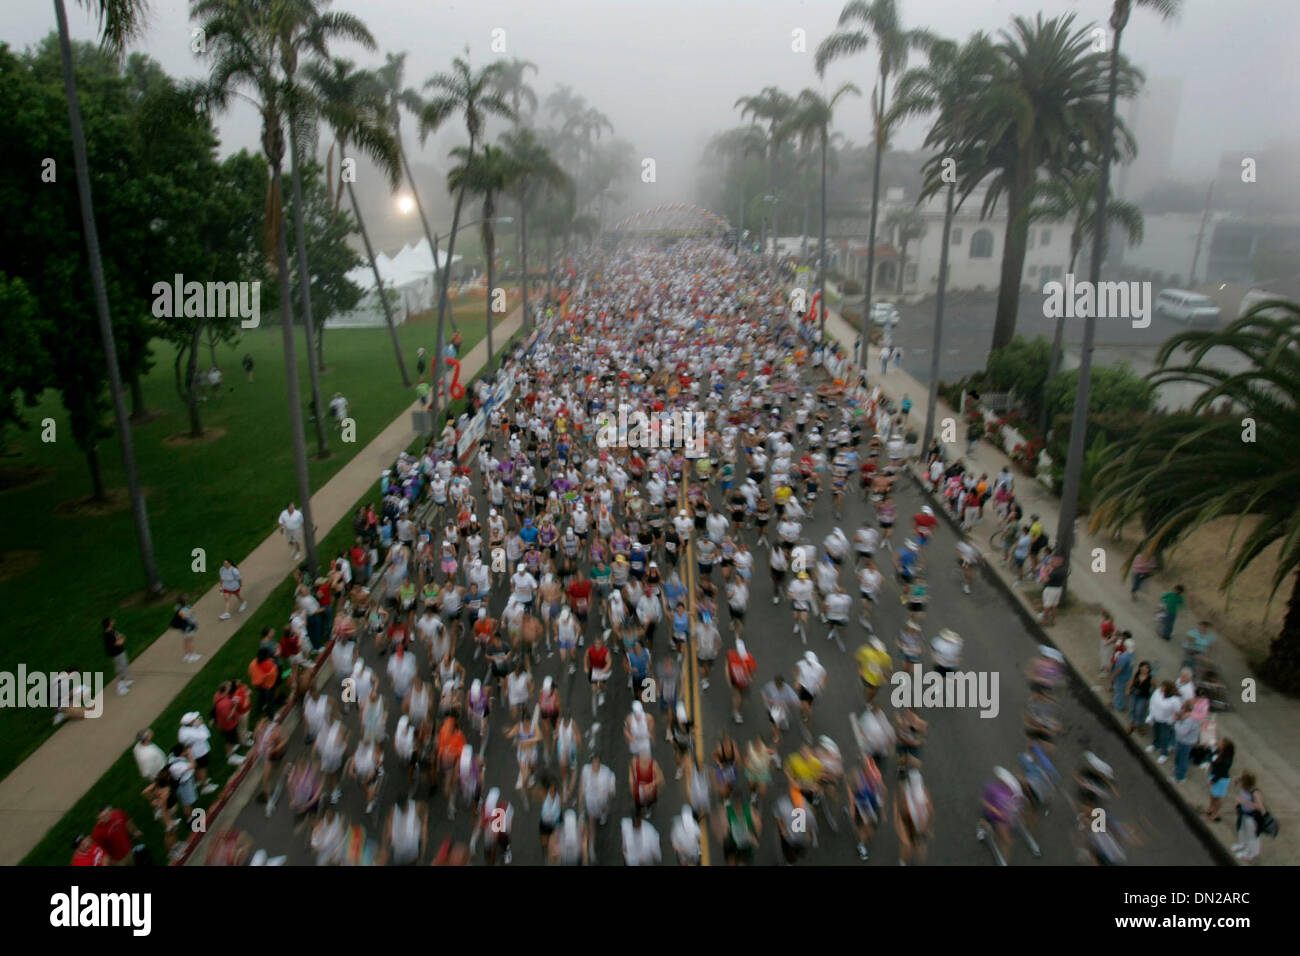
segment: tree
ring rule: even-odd
[[[907,250],[910,243],[924,237],[926,230],[924,217],[915,206],[894,208],[886,217],[884,226],[894,234],[900,249],[900,257],[896,293],[901,295],[903,291],[905,266],[907,262]]]
[[[1095,215],[1090,276],[1094,289],[1099,285],[1107,228],[1109,222],[1107,210],[1110,172],[1116,157],[1116,132],[1119,127],[1116,115],[1117,98],[1121,95],[1132,95],[1134,84],[1124,75],[1119,52],[1121,37],[1134,4],[1151,10],[1167,20],[1179,10],[1182,0],[1114,0],[1110,22],[1114,37],[1108,60],[1105,114],[1100,154],[1102,158]],[[1086,410],[1089,404],[1090,381],[1096,322],[1096,316],[1090,313],[1085,319],[1084,337],[1080,358],[1078,392],[1062,493],[1062,506],[1059,517],[1058,540],[1065,557],[1067,572],[1073,542],[1074,522],[1086,448]]]
[[[765,144],[767,157],[767,195],[773,195],[776,158],[781,146],[790,136],[792,132],[787,122],[795,107],[794,99],[776,87],[768,86],[757,95],[740,97],[733,105],[741,110],[742,119],[751,116],[756,127],[763,122],[767,124]],[[763,204],[761,235],[763,254],[766,255],[767,201],[764,196]],[[780,235],[775,210],[772,217],[774,234]]]
[[[517,58],[501,61],[496,84],[496,92],[508,101],[515,116],[516,125],[527,124],[535,114],[538,108],[538,99],[535,91],[527,81],[527,74],[530,69],[535,75],[538,71],[537,65],[530,61]],[[523,108],[527,104],[527,121]]]
[[[0,314],[6,318],[0,325],[0,439],[6,429],[15,426],[23,430],[29,427],[19,407],[32,408],[37,404],[49,378],[49,359],[41,339],[53,332],[48,320],[41,315],[36,298],[30,293],[22,279],[0,272]]]
[[[989,353],[985,368],[985,378],[994,390],[1013,390],[1032,412],[1036,413],[1043,403],[1043,392],[1047,379],[1047,372],[1050,359],[1050,343],[1041,335],[1030,340],[1018,335],[1005,346],[994,349]]]
[[[1089,396],[1089,413],[1107,415],[1138,414],[1150,411],[1154,398],[1154,392],[1147,380],[1132,370],[1127,364],[1122,363],[1114,366],[1104,366],[1094,369],[1094,379],[1098,386]],[[1076,395],[1078,370],[1072,369],[1057,374],[1048,380],[1044,388],[1042,401],[1051,420],[1072,410]]]
[[[1098,500],[1091,525],[1118,531],[1144,514],[1153,501],[1162,504],[1160,519],[1145,530],[1123,569],[1126,574],[1137,554],[1180,539],[1217,518],[1232,516],[1238,520],[1224,550],[1228,560],[1220,587],[1230,594],[1233,583],[1270,547],[1280,545],[1271,584],[1273,596],[1289,577],[1292,589],[1282,630],[1273,641],[1262,673],[1271,684],[1288,693],[1300,693],[1300,510],[1294,506],[1300,495],[1300,308],[1295,302],[1265,301],[1220,331],[1186,330],[1164,342],[1149,378],[1152,388],[1172,383],[1204,388],[1187,410],[1149,418],[1132,438],[1118,442],[1110,461],[1096,476]],[[1218,357],[1228,350],[1246,362],[1243,371],[1225,371],[1226,366],[1241,367]]]
[[[476,156],[466,147],[455,147],[451,155],[460,162],[449,171],[447,184],[449,192],[465,192],[482,197],[481,235],[486,264],[487,287],[485,321],[488,356],[488,377],[493,376],[494,366],[493,319],[496,202],[499,196],[513,185],[515,173],[507,153],[500,147],[485,143]]]
[[[471,159],[482,136],[486,119],[493,115],[511,120],[515,117],[508,103],[494,90],[500,68],[499,64],[490,64],[476,71],[472,69],[467,59],[456,57],[450,71],[437,73],[426,82],[425,88],[434,90],[434,95],[424,104],[419,121],[420,139],[422,146],[429,135],[455,116],[463,117],[469,140],[464,156]],[[448,269],[444,270],[439,290],[437,335],[433,367],[432,416],[436,426],[441,386],[444,343],[444,322],[447,311],[449,275],[467,184],[463,179],[456,194],[447,255]]]
[[[97,317],[112,399],[113,411],[120,442],[135,531],[145,573],[147,594],[162,594],[163,586],[156,564],[146,506],[140,483],[125,400],[97,233],[85,138],[80,112],[66,10],[62,0],[54,0],[81,217]],[[145,0],[83,0],[84,4],[98,15],[100,42],[110,51],[120,53],[128,43],[143,33]],[[102,487],[96,490],[102,498]]]
[[[554,189],[569,183],[568,177],[556,163],[551,152],[538,138],[531,128],[519,127],[504,134],[502,140],[513,168],[512,191],[520,212],[520,234],[523,320],[525,329],[530,329],[532,320],[528,306],[528,215],[538,196],[538,190]]]
[[[872,92],[872,119],[874,138],[872,197],[868,242],[868,256],[860,365],[867,368],[867,332],[873,291],[880,185],[881,162],[893,131],[891,101],[888,95],[888,77],[906,70],[910,50],[928,47],[934,39],[927,31],[902,29],[895,0],[850,0],[842,9],[836,31],[820,44],[816,53],[815,64],[819,76],[823,76],[829,62],[865,51],[873,40],[877,48],[880,81]]]
[[[314,61],[306,66],[305,76],[316,97],[320,114],[334,135],[341,168],[346,167],[348,143],[356,143],[360,150],[371,158],[388,178],[391,187],[396,188],[402,170],[398,142],[388,123],[386,91],[374,73],[356,70],[351,60],[336,57],[328,62]],[[346,186],[352,211],[370,264],[403,384],[409,388],[411,383],[394,322],[391,303],[384,287],[373,248],[351,180],[340,172],[339,191],[333,191],[334,215],[338,215],[341,189]]]
[[[789,121],[791,129],[805,142],[817,141],[820,154],[820,223],[818,253],[817,286],[820,302],[820,329],[822,341],[825,341],[825,319],[827,308],[825,289],[827,175],[830,134],[829,130],[836,106],[841,98],[848,95],[861,95],[858,87],[850,83],[844,83],[828,98],[814,89],[804,89],[797,97],[792,116]]]
[[[288,402],[288,412],[298,491],[298,506],[304,516],[304,545],[308,572],[315,576],[318,566],[314,525],[311,512],[311,491],[302,416],[301,393],[293,325],[287,238],[285,234],[282,170],[286,147],[283,125],[286,119],[285,88],[273,39],[279,0],[191,0],[190,17],[200,23],[206,42],[205,55],[212,62],[204,93],[210,109],[225,110],[237,95],[253,102],[261,118],[261,145],[271,173],[265,208],[264,251],[273,260],[277,279]]]

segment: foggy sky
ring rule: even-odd
[[[491,30],[506,29],[507,56],[533,60],[540,70],[529,78],[542,101],[557,84],[567,83],[613,120],[615,135],[634,144],[638,156],[656,159],[658,183],[642,185],[645,205],[692,199],[701,147],[711,134],[741,122],[733,101],[773,84],[792,94],[807,86],[823,87],[812,66],[816,45],[835,28],[841,0],[536,0],[336,0],[331,8],[359,14],[376,38],[380,51],[369,55],[354,45],[339,44],[331,51],[369,67],[382,64],[384,51],[408,51],[406,84],[417,87],[469,45],[473,63],[481,65],[500,55],[490,51]],[[1276,139],[1294,137],[1300,85],[1295,46],[1300,34],[1300,4],[1289,0],[1186,0],[1182,14],[1169,24],[1137,8],[1123,36],[1123,52],[1150,77],[1175,76],[1183,80],[1183,97],[1170,173],[1178,178],[1208,180],[1224,151],[1250,151]],[[979,28],[996,35],[1015,15],[1076,13],[1079,22],[1105,23],[1111,0],[899,0],[904,26],[928,28],[954,40]],[[147,52],[173,76],[205,75],[207,64],[189,51],[191,25],[184,0],[151,0],[147,36],[131,49]],[[54,29],[54,8],[50,2],[10,2],[0,8],[0,38],[21,51]],[[221,120],[222,153],[258,146],[256,116],[250,107],[238,106]],[[874,50],[829,68],[824,89],[852,80],[866,93],[876,79]],[[857,145],[868,142],[867,99],[846,100],[834,127]],[[446,170],[446,150],[460,139],[459,126],[437,137],[412,159]],[[67,0],[73,38],[93,39],[94,19],[73,0]],[[905,126],[893,143],[897,148],[916,148],[924,134],[923,123]],[[791,52],[792,30],[806,29],[808,53]],[[407,122],[408,149],[416,146]]]

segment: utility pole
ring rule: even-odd
[[[1214,181],[1212,180],[1207,191],[1205,207],[1197,237],[1194,254],[1187,281],[1187,286],[1190,290],[1195,282],[1195,274],[1199,261],[1203,239],[1211,208],[1212,197],[1214,188]]]

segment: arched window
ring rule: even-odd
[[[993,253],[993,235],[990,229],[978,229],[972,234],[970,244],[970,258],[991,258]]]

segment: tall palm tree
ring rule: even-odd
[[[986,34],[977,31],[963,46],[949,40],[935,40],[928,45],[926,65],[908,70],[900,77],[890,119],[893,124],[909,117],[935,115],[922,146],[938,151],[922,165],[924,181],[917,203],[928,200],[942,190],[946,193],[929,381],[929,398],[922,446],[928,448],[934,434],[948,264],[953,216],[959,204],[956,197],[960,170],[978,160],[978,143],[974,143],[968,122],[976,104],[990,86],[998,68],[997,52]]]
[[[461,191],[481,197],[483,203],[480,229],[486,264],[487,293],[485,318],[489,377],[494,373],[493,315],[493,280],[494,276],[496,203],[500,195],[513,185],[515,173],[508,153],[500,147],[485,143],[476,155],[463,145],[452,149],[451,154],[459,163],[449,171],[447,181],[448,191],[457,193]]]
[[[581,206],[587,206],[595,201],[599,193],[593,181],[593,176],[599,156],[598,142],[606,131],[612,133],[614,129],[612,122],[606,115],[594,107],[586,107],[567,118],[560,130],[561,136],[574,142],[579,152],[583,166],[580,180],[589,186],[589,195],[581,202]]]
[[[872,181],[872,198],[868,242],[868,258],[859,364],[867,368],[867,334],[873,289],[882,156],[887,149],[893,129],[888,120],[891,115],[888,83],[890,75],[906,70],[910,50],[927,47],[933,40],[932,35],[922,30],[905,30],[901,25],[896,0],[850,0],[841,10],[837,30],[820,44],[816,53],[815,64],[819,76],[823,76],[828,63],[866,51],[873,41],[878,51],[879,84],[872,89],[872,121],[875,140]]]
[[[328,59],[330,41],[351,40],[370,50],[377,48],[374,39],[360,19],[351,14],[326,11],[329,0],[278,0],[273,4],[272,33],[285,89],[286,120],[290,136],[289,151],[298,280],[309,358],[308,369],[319,458],[329,457],[329,449],[325,410],[319,380],[322,355],[318,354],[311,296],[311,274],[306,245],[306,218],[300,168],[307,157],[307,134],[313,125],[313,100],[310,91],[299,83],[297,74],[303,54],[312,54],[323,59]]]
[[[781,147],[790,136],[792,132],[787,122],[795,107],[795,99],[778,88],[771,86],[764,88],[759,94],[739,97],[733,106],[740,109],[742,119],[752,116],[755,126],[766,121],[767,177],[767,195],[774,195],[776,159]],[[763,254],[766,255],[767,199],[763,203],[761,234]],[[780,236],[775,210],[772,217],[774,234]],[[773,262],[776,257],[774,244]]]
[[[434,90],[433,96],[425,102],[419,117],[419,135],[422,146],[429,135],[457,115],[463,117],[469,140],[464,156],[471,159],[482,138],[485,122],[492,115],[513,121],[515,115],[507,102],[495,89],[500,68],[497,62],[474,71],[466,58],[456,57],[450,71],[437,73],[426,82],[425,88]],[[449,276],[467,183],[463,178],[456,193],[447,256],[448,268],[444,270],[439,290],[437,331],[433,373],[432,412],[435,429],[437,424],[439,392],[442,382],[445,318],[447,311]]]
[[[401,116],[404,110],[418,119],[424,107],[424,102],[418,91],[404,85],[404,71],[407,52],[397,54],[387,53],[384,65],[375,71],[384,93],[387,119],[397,143],[400,163],[414,202],[424,235],[432,256],[435,287],[442,271],[439,267],[437,238],[431,231],[418,188],[405,152],[401,132]],[[450,316],[453,330],[459,332],[454,314]]]
[[[903,292],[908,247],[912,241],[918,241],[924,237],[926,230],[925,219],[920,210],[914,206],[896,207],[886,216],[884,225],[894,236],[900,251],[900,259],[895,293],[900,296]]]
[[[1041,173],[1060,174],[1079,152],[1100,154],[1107,124],[1105,54],[1095,51],[1091,25],[1076,29],[1073,15],[1045,20],[1040,13],[1034,20],[1014,17],[1011,31],[1000,31],[998,75],[977,102],[969,119],[980,160],[964,171],[959,189],[965,197],[981,182],[989,180],[981,212],[986,215],[1006,196],[1006,227],[992,349],[1005,346],[1014,335],[1028,238],[1030,200]],[[1119,75],[1125,96],[1136,91],[1136,72],[1127,67]],[[1132,138],[1119,123],[1128,151],[1132,150]]]
[[[1148,380],[1155,386],[1170,384],[1195,385],[1204,389],[1186,411],[1148,417],[1134,435],[1110,447],[1107,462],[1095,476],[1093,527],[1118,531],[1140,518],[1145,532],[1123,568],[1125,574],[1138,553],[1155,551],[1220,517],[1235,516],[1238,520],[1224,550],[1228,559],[1220,588],[1230,589],[1249,566],[1275,544],[1280,544],[1272,581],[1273,596],[1290,576],[1291,593],[1281,633],[1273,641],[1263,671],[1268,681],[1287,693],[1300,692],[1300,511],[1295,504],[1300,496],[1300,308],[1296,302],[1264,301],[1223,329],[1185,331],[1164,342]],[[1225,371],[1242,365],[1221,358],[1228,351],[1246,361],[1243,371]],[[1243,419],[1254,424],[1253,440],[1243,441]],[[1154,501],[1162,504],[1154,522],[1149,518]]]
[[[330,62],[312,61],[304,70],[304,75],[316,97],[321,116],[333,132],[338,149],[340,167],[346,162],[348,142],[355,142],[361,151],[367,154],[387,177],[392,188],[396,188],[401,170],[396,139],[386,121],[384,93],[374,72],[356,70],[352,61],[334,57]],[[370,263],[404,387],[410,387],[411,383],[394,322],[391,303],[378,268],[376,258],[351,181],[340,175],[339,190],[346,186],[352,210]],[[337,215],[339,194],[334,193],[334,207]]]
[[[537,65],[531,61],[517,58],[499,61],[499,72],[496,84],[496,92],[506,99],[515,115],[516,124],[527,124],[536,113],[539,103],[535,90],[527,83],[527,74],[530,69],[535,75],[538,71]],[[527,115],[522,109],[527,104]]]
[[[828,99],[815,89],[805,89],[799,94],[790,122],[795,132],[806,142],[816,141],[820,150],[820,230],[818,250],[817,287],[821,296],[820,323],[821,338],[825,342],[825,328],[826,304],[824,286],[825,277],[828,164],[830,137],[829,129],[833,118],[835,108],[841,98],[848,95],[860,95],[861,91],[853,83],[844,83]]]
[[[203,55],[212,61],[204,92],[210,110],[226,110],[234,99],[241,98],[253,104],[261,118],[261,145],[272,174],[267,196],[264,236],[267,257],[272,260],[277,276],[291,438],[298,491],[298,506],[303,513],[306,562],[310,574],[315,575],[318,567],[310,486],[293,322],[287,237],[285,232],[282,169],[287,145],[283,125],[287,118],[286,87],[280,72],[275,30],[280,0],[191,0],[190,16],[202,28],[206,42]]]
[[[62,0],[54,0],[78,195],[92,288],[109,381],[136,537],[145,574],[146,593],[152,597],[161,594],[164,589],[155,556],[146,505],[140,481],[106,289],[90,182],[84,129],[80,111],[66,9]],[[143,33],[146,8],[145,0],[80,0],[98,16],[101,44],[120,55],[128,43]]]
[[[1105,120],[1094,228],[1090,278],[1095,288],[1099,281],[1106,231],[1109,220],[1107,211],[1110,170],[1115,158],[1115,135],[1118,124],[1116,109],[1118,95],[1131,95],[1122,66],[1119,52],[1122,35],[1134,5],[1151,10],[1167,21],[1180,11],[1181,0],[1114,0],[1110,21],[1113,37],[1109,53]],[[1085,316],[1084,338],[1081,353],[1074,413],[1063,483],[1058,542],[1063,553],[1068,572],[1086,447],[1087,410],[1090,398],[1092,353],[1095,339],[1095,316]]]
[[[509,155],[512,167],[511,190],[519,208],[520,218],[519,222],[522,287],[522,309],[525,329],[530,329],[532,321],[528,306],[528,213],[537,196],[536,190],[559,187],[568,183],[568,177],[555,161],[551,152],[538,138],[530,127],[518,127],[502,135],[502,141]]]
[[[1029,211],[1030,221],[1072,221],[1070,234],[1068,274],[1073,274],[1079,253],[1095,227],[1095,203],[1097,196],[1099,169],[1093,164],[1080,164],[1066,177],[1053,177],[1039,185]],[[1141,244],[1144,236],[1144,219],[1137,205],[1117,199],[1108,203],[1107,219],[1110,226],[1121,228],[1131,245]],[[1056,322],[1048,375],[1048,381],[1059,371],[1064,324],[1063,314]],[[1040,431],[1045,431],[1045,422],[1040,420]]]

